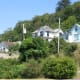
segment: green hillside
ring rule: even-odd
[[[30,20],[19,21],[18,24],[17,22],[13,30],[10,29],[5,31],[4,34],[0,35],[0,41],[9,41],[7,40],[12,41],[22,40],[22,26],[23,22],[25,26],[27,30],[26,38],[27,37],[31,35],[32,34],[30,33],[42,26],[47,25],[53,28],[53,29],[58,28],[58,19],[60,16],[61,20],[61,27],[63,31],[65,31],[70,28],[76,23],[79,23],[80,25],[80,2],[76,2],[73,4],[70,3],[69,0],[64,0],[66,1],[62,0],[60,1],[59,1],[57,5],[56,12],[51,14],[45,13],[44,15],[40,16],[35,16],[32,20],[28,21]]]

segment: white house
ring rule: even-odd
[[[8,48],[9,45],[8,42],[1,42],[0,45],[0,52],[8,52],[9,51]]]
[[[80,42],[80,25],[79,24],[75,24],[71,29],[67,30],[64,34],[64,38],[66,41],[70,43],[75,42]]]
[[[35,37],[42,37],[47,40],[50,41],[54,38],[58,37],[59,35],[62,36],[63,35],[63,31],[60,29],[61,30],[57,29],[53,29],[48,26],[42,26],[41,28],[33,32],[32,31],[32,36]]]

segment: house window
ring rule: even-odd
[[[79,35],[78,34],[74,34],[74,40],[79,40]]]
[[[47,31],[47,36],[49,36],[49,31]]]
[[[40,33],[41,38],[42,37],[43,37],[44,34],[42,30]]]
[[[75,27],[75,31],[79,30],[77,29],[79,28]]]
[[[65,39],[68,40],[68,35],[65,35]]]
[[[35,37],[37,37],[37,33],[35,33]]]

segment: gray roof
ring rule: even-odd
[[[73,25],[79,27],[80,27],[80,25],[78,24]]]
[[[38,29],[31,33],[38,33],[40,31],[47,31],[55,33],[59,31],[59,29],[53,29],[48,26],[42,26],[42,27]],[[63,32],[60,28],[60,32],[63,33]]]
[[[38,30],[43,31],[41,30],[53,32],[53,29],[48,26],[43,26]]]

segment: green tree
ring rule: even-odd
[[[77,51],[77,45],[74,43],[70,44],[69,44],[65,47],[64,48],[65,55],[69,56],[73,56],[75,54],[73,53],[76,49]]]
[[[47,41],[42,39],[43,38],[37,37],[35,38],[28,38],[22,42],[22,44],[19,50],[20,52],[20,60],[23,61],[24,60],[25,61],[27,59],[31,59],[32,58],[37,59],[44,58],[48,56],[49,49],[48,46],[48,42]]]
[[[72,27],[77,21],[75,16],[69,16],[67,20],[66,18],[65,22],[64,20],[62,24],[62,29],[65,31],[72,28]]]
[[[65,58],[49,58],[45,61],[43,69],[43,73],[46,78],[60,79],[70,79],[74,77],[76,75],[77,69],[75,62],[70,58],[69,58],[63,57]]]
[[[68,0],[62,0],[58,2],[58,8],[57,6],[56,11],[60,11],[65,9],[66,7],[70,5],[70,1]]]
[[[80,12],[80,1],[76,2],[75,2],[73,6],[74,15],[75,15],[78,21],[80,21],[80,14],[79,16]]]

